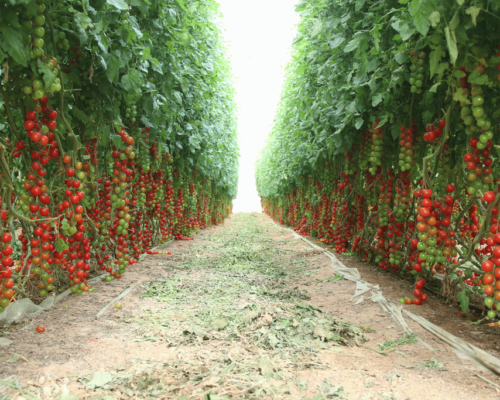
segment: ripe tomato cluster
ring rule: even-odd
[[[404,303],[420,305],[427,300],[427,295],[422,291],[424,284],[436,274],[444,274],[463,281],[472,291],[487,296],[483,304],[489,308],[488,316],[493,319],[496,315],[495,301],[500,301],[500,237],[498,211],[499,191],[488,190],[492,182],[492,164],[490,135],[483,132],[478,139],[469,139],[470,151],[463,156],[468,171],[472,171],[475,179],[480,178],[481,185],[459,186],[442,180],[434,185],[435,190],[426,187],[426,179],[415,179],[416,157],[421,146],[431,146],[432,152],[441,149],[443,156],[437,161],[428,161],[425,167],[429,177],[434,169],[445,175],[449,156],[448,137],[443,136],[447,125],[445,118],[433,124],[429,124],[424,135],[420,134],[414,121],[412,128],[400,127],[399,158],[399,170],[391,168],[384,169],[378,164],[379,150],[383,136],[374,125],[366,132],[362,132],[362,144],[356,160],[349,150],[345,152],[344,165],[324,163],[324,168],[317,180],[312,177],[302,179],[303,185],[299,185],[280,205],[271,199],[261,199],[264,211],[281,223],[293,225],[300,234],[314,236],[322,243],[331,245],[338,254],[353,252],[365,261],[372,261],[382,269],[415,279],[414,299],[408,298],[402,299]],[[353,162],[357,162],[362,172],[353,171]],[[371,146],[373,155],[366,151]]]
[[[214,11],[209,5],[201,5],[196,15],[184,11],[182,5],[161,1],[155,6],[158,12],[145,17],[145,7],[131,6],[123,10],[107,2],[93,3],[91,22],[85,3],[69,7],[65,1],[2,2],[0,42],[13,44],[2,48],[2,78],[0,85],[0,314],[15,300],[28,297],[37,302],[66,288],[78,295],[95,290],[89,279],[103,273],[108,282],[121,278],[126,269],[154,247],[171,240],[190,240],[195,232],[222,222],[231,213],[237,178],[237,139],[228,69],[210,18]],[[167,11],[176,15],[176,24],[182,30],[192,30],[190,37],[200,45],[177,54],[151,44],[170,32],[171,22],[161,16]],[[200,64],[192,65],[189,76],[182,72],[191,58],[211,60],[211,72]],[[99,34],[95,36],[96,21],[100,21]]]
[[[423,30],[419,28],[421,16],[405,4],[396,7],[401,18],[418,28],[415,34],[404,32],[393,25],[394,31],[385,31],[392,41],[375,40],[376,51],[365,51],[368,47],[349,36],[361,24],[378,32],[380,19],[386,10],[375,11],[368,5],[356,8],[356,18],[349,2],[332,2],[328,9],[317,9],[312,5],[301,8],[302,28],[341,15],[352,15],[347,23],[328,27],[329,34],[295,44],[295,54],[276,117],[276,123],[256,165],[256,180],[264,211],[280,223],[291,225],[301,234],[309,234],[343,254],[353,253],[376,267],[417,283],[424,278],[427,288],[432,287],[459,304],[464,313],[471,303],[484,308],[486,318],[496,318],[500,295],[496,269],[500,267],[500,244],[496,238],[499,233],[500,171],[499,165],[500,143],[499,105],[500,101],[500,54],[497,34],[491,33],[487,46],[484,41],[484,26],[496,26],[500,8],[473,16],[461,13],[460,2],[447,2],[447,14],[461,17],[455,19],[456,39],[447,21],[435,21]],[[403,301],[417,304],[424,301],[417,286],[415,295]],[[467,32],[468,46],[459,45],[458,31]],[[336,36],[341,43],[332,47],[330,38]],[[443,10],[432,5],[436,16]],[[325,223],[324,214],[332,217]]]
[[[40,113],[28,110],[24,126],[30,143],[31,169],[21,186],[23,192],[9,195],[10,201],[3,197],[5,204],[16,200],[16,206],[11,205],[2,212],[1,272],[2,282],[0,289],[0,312],[4,310],[17,295],[27,290],[37,290],[39,297],[44,298],[60,286],[68,285],[76,295],[95,290],[88,282],[89,276],[101,270],[109,274],[105,280],[120,279],[128,266],[136,263],[142,253],[155,254],[149,248],[172,239],[190,240],[192,234],[213,224],[221,223],[231,210],[227,203],[231,199],[217,196],[213,191],[208,179],[199,176],[196,169],[191,172],[177,170],[170,154],[160,158],[158,168],[147,168],[136,159],[136,152],[146,152],[147,157],[157,157],[156,143],[148,145],[139,139],[141,149],[134,148],[137,139],[122,126],[119,135],[123,143],[123,148],[112,148],[107,157],[109,167],[105,166],[101,174],[97,151],[98,140],[94,138],[84,145],[85,163],[60,151],[54,118],[58,116],[49,106],[48,98],[39,99]],[[13,236],[6,223],[13,218],[21,222],[21,231],[18,237],[21,246],[17,261],[14,260]],[[56,173],[48,187],[46,166]],[[25,149],[19,142],[13,152],[13,157]],[[141,133],[148,132],[147,126]]]

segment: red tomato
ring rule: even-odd
[[[495,199],[495,193],[492,191],[488,191],[484,193],[484,200],[489,203],[493,202]]]
[[[490,260],[484,260],[481,265],[482,269],[486,272],[490,272],[493,271],[494,265]]]

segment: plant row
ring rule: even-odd
[[[218,6],[211,0],[188,2],[177,0],[11,0],[0,3],[0,143],[0,184],[1,206],[0,239],[0,313],[19,298],[28,297],[35,302],[69,287],[78,295],[95,289],[87,282],[90,276],[107,272],[106,281],[120,278],[129,265],[136,263],[141,254],[152,252],[153,247],[172,239],[189,240],[195,232],[221,222],[230,214],[237,183],[238,154],[233,95],[230,73],[215,21]]]
[[[336,2],[314,0],[298,3],[301,20],[273,130],[257,163],[256,179],[264,210],[281,223],[291,225],[301,234],[314,236],[340,253],[351,252],[383,269],[415,280],[415,292],[401,302],[421,304],[428,299],[422,288],[438,274],[443,277],[444,293],[454,293],[465,312],[474,298],[487,312],[486,318],[495,318],[497,314],[495,303],[500,300],[499,159],[500,120],[500,8],[497,3],[465,0],[451,1],[421,0]]]

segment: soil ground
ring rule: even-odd
[[[49,310],[21,324],[1,328],[1,334],[14,342],[9,347],[0,347],[0,399],[143,399],[312,399],[499,399],[500,389],[478,378],[478,374],[500,386],[500,379],[492,374],[480,371],[468,361],[458,359],[449,347],[407,317],[407,322],[415,334],[432,347],[432,351],[404,333],[401,327],[375,303],[367,299],[358,305],[352,298],[357,285],[336,274],[328,257],[277,226],[265,215],[237,213],[222,226],[201,232],[193,241],[168,243],[161,249],[173,253],[147,256],[144,261],[131,267],[120,281],[96,284],[97,291],[86,296],[66,298]],[[434,295],[424,306],[404,306],[497,357],[499,332],[492,327],[463,325],[464,318],[456,315],[456,309]],[[365,281],[380,285],[385,297],[393,302],[411,292],[411,284],[347,256],[338,256],[347,266],[357,268]],[[135,283],[134,289],[119,301],[123,308],[117,309],[113,299]],[[111,306],[98,318],[97,313],[111,301]],[[45,333],[36,333],[36,325],[45,325]]]

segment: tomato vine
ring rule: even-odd
[[[289,224],[302,234],[315,236],[341,253],[349,251],[385,270],[416,280],[415,298],[402,301],[420,305],[424,300],[423,285],[438,274],[461,288],[458,298],[465,312],[472,296],[489,309],[488,317],[496,317],[495,301],[500,301],[499,169],[498,164],[500,77],[500,8],[497,2],[476,0],[398,0],[336,2],[315,0],[300,2],[296,7],[302,16],[273,130],[257,164],[256,179],[264,210],[283,224]]]
[[[236,133],[235,106],[229,68],[215,20],[218,10],[215,1],[152,0],[9,0],[0,3],[0,193],[1,197],[0,250],[0,313],[15,299],[29,297],[36,301],[67,287],[77,294],[94,290],[87,280],[92,275],[106,271],[108,280],[119,279],[126,269],[154,246],[172,239],[189,240],[194,233],[211,225],[221,223],[230,213],[237,186],[238,152]]]

